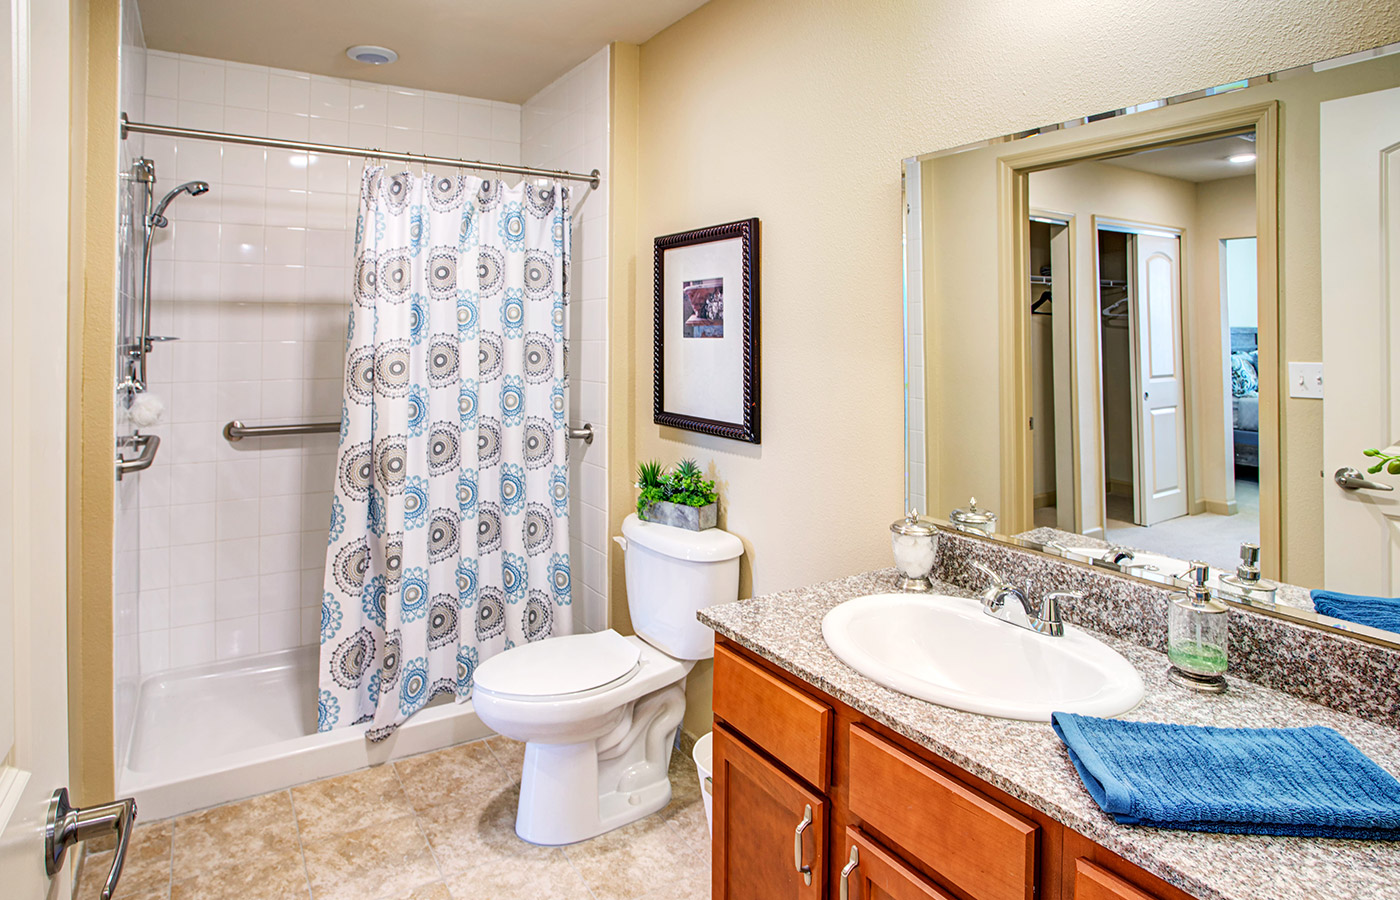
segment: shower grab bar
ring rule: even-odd
[[[160,437],[152,434],[142,434],[138,431],[129,436],[122,436],[117,439],[118,448],[132,448],[137,450],[138,456],[128,459],[118,452],[115,460],[116,479],[121,482],[125,474],[144,470],[152,465],[160,445]]]
[[[334,433],[340,430],[340,422],[318,422],[277,425],[246,425],[239,420],[232,420],[226,424],[222,430],[223,437],[230,442],[237,442],[246,437],[270,437],[325,433]],[[584,423],[581,427],[571,426],[566,427],[566,436],[571,439],[580,439],[591,445],[594,435],[593,426],[589,423]]]

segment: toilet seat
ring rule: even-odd
[[[475,688],[504,699],[528,702],[545,702],[567,699],[577,699],[611,690],[631,680],[641,668],[641,647],[609,628],[602,632],[565,636],[513,648],[484,662],[475,673]]]

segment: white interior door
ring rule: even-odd
[[[66,869],[50,880],[44,865],[43,828],[49,796],[68,779],[65,535],[65,481],[69,171],[69,3],[6,0],[0,19],[0,246],[0,332],[7,351],[0,375],[0,604],[0,895],[18,900],[66,896],[70,885]]]
[[[1135,427],[1136,485],[1135,516],[1139,525],[1148,526],[1187,514],[1187,475],[1180,304],[1180,240],[1175,236],[1136,234],[1132,243],[1135,247],[1134,348]]]
[[[1400,87],[1321,103],[1320,162],[1324,391],[1323,440],[1325,587],[1362,594],[1395,596],[1400,590],[1400,491],[1346,490],[1334,483],[1335,472],[1344,467],[1366,470],[1365,448],[1393,448],[1400,440],[1400,367],[1393,362],[1400,347],[1400,164]],[[1381,473],[1368,479],[1400,487],[1400,478]]]

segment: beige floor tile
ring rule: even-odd
[[[442,880],[427,841],[411,816],[342,834],[304,841],[303,848],[307,871],[315,900],[382,900],[408,898],[418,889]]]
[[[397,770],[405,792],[414,809],[422,811],[434,806],[468,800],[480,795],[483,790],[504,786],[509,781],[484,741],[476,741],[397,761],[393,764]]]
[[[634,900],[664,887],[700,882],[708,877],[708,869],[679,833],[657,814],[583,843],[564,848],[566,855],[581,873],[597,900]]]
[[[176,819],[173,823],[173,880],[181,881],[233,865],[247,866],[267,856],[280,857],[297,847],[297,831],[289,793],[282,791],[206,810]]]
[[[112,864],[113,851],[90,853],[85,857],[73,896],[74,900],[99,900]],[[128,879],[125,867],[114,896],[114,900],[165,900],[169,895],[170,884],[169,871],[169,860],[167,855],[163,879],[149,876],[140,881]]]
[[[305,842],[355,831],[411,815],[412,811],[393,766],[385,764],[345,775],[310,783],[292,789],[291,794],[301,837]]]
[[[668,825],[675,829],[688,846],[708,864],[710,856],[711,836],[702,805],[697,804],[686,808],[667,819]]]
[[[455,898],[490,898],[494,900],[536,900],[541,897],[550,900],[592,900],[592,896],[581,875],[557,849],[549,857],[522,865],[517,861],[497,863],[454,876],[447,882]]]
[[[518,785],[509,785],[466,801],[432,807],[419,814],[418,820],[428,838],[439,865],[444,873],[457,873],[505,862],[531,866],[537,861],[545,861],[559,854],[557,850],[530,844],[517,837],[513,830],[519,794]]]
[[[516,782],[520,782],[523,766],[526,743],[503,737],[498,735],[488,738],[485,742],[510,779]]]
[[[644,895],[640,900],[711,900],[711,883],[707,880],[693,880],[680,883],[675,883]]]
[[[118,896],[124,898],[155,890],[159,891],[168,890],[171,877],[171,822],[165,821],[146,824],[139,823],[132,833],[119,884]],[[91,886],[91,897],[97,897],[111,868],[112,852],[116,843],[112,841],[89,847],[83,866],[79,897],[88,896],[80,892]],[[101,846],[106,846],[106,852],[98,851]]]
[[[697,770],[691,756],[678,750],[672,750],[669,768],[669,776],[672,788],[672,797],[670,803],[660,812],[664,818],[670,818],[692,808],[700,808],[703,817],[702,798]]]
[[[440,882],[435,883],[421,886],[414,889],[404,896],[404,900],[453,900],[446,883]]]
[[[171,891],[171,900],[308,900],[308,883],[301,853],[294,846],[278,854],[266,854],[174,881]]]

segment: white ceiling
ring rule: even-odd
[[[1103,162],[1121,167],[1193,182],[1205,182],[1254,174],[1254,163],[1230,163],[1228,156],[1255,152],[1255,145],[1252,139],[1239,135],[1146,151],[1127,156],[1103,160]]]
[[[372,0],[138,0],[147,46],[155,49],[510,102],[522,102],[612,41],[641,43],[703,4],[704,0]],[[344,50],[356,44],[384,45],[400,53],[399,61],[382,67],[348,60]]]

